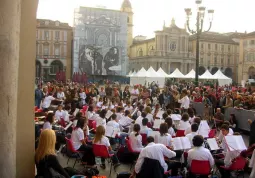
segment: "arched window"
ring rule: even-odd
[[[138,53],[139,58],[140,57],[143,56],[143,52],[142,48],[139,48]]]
[[[63,71],[64,68],[62,62],[61,62],[57,60],[56,60],[52,62],[51,65],[51,70],[50,68],[51,74],[55,74],[60,71]]]

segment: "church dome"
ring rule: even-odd
[[[132,8],[131,4],[129,0],[124,0],[121,7],[123,8],[121,9],[128,8]]]

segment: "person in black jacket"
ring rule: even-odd
[[[249,119],[248,122],[250,125],[250,131],[249,142],[249,146],[253,145],[255,142],[255,120],[251,121],[253,120]]]
[[[46,130],[43,130],[40,136],[38,147],[36,150],[35,157],[35,161],[37,169],[37,177],[41,176],[44,177],[50,177],[50,173],[49,169],[51,168],[56,172],[62,175],[66,178],[70,178],[70,176],[68,174],[59,163],[57,157],[55,153],[55,150],[56,136],[54,131],[49,129],[44,129]]]

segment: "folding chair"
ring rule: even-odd
[[[208,138],[214,138],[216,135],[216,129],[211,129],[208,135]]]
[[[83,153],[83,152],[75,150],[72,142],[71,139],[69,139],[66,137],[65,136],[66,142],[67,153],[69,150],[70,152],[75,159],[75,164],[74,162],[73,168],[74,168],[77,161],[77,160],[81,160],[82,158],[80,154]],[[68,164],[70,157],[68,156],[67,164]]]
[[[184,132],[185,134],[185,130],[177,130],[176,135],[176,137],[184,137],[185,136]]]
[[[108,161],[110,164],[110,170],[109,177],[111,174],[113,163],[111,159],[114,155],[115,154],[110,154],[107,147],[104,145],[93,144],[93,152],[96,158],[97,157],[104,158],[110,160]]]
[[[147,134],[141,133],[142,139],[142,143],[143,145],[147,145]]]
[[[190,173],[192,173],[194,175],[199,177],[200,176],[209,176],[211,173],[211,169],[209,161],[196,160],[192,160],[190,169]]]
[[[129,139],[127,138],[125,139],[127,147],[129,152],[133,154],[134,158],[134,160],[135,160],[133,164],[131,164],[130,169],[131,170],[133,165],[138,157],[140,153],[141,152],[135,151],[134,151],[132,147]]]
[[[246,165],[247,161],[244,157],[240,156],[239,156],[233,160],[231,165],[228,167],[222,166],[220,167],[224,169],[224,170],[232,172],[233,171],[239,172],[243,172],[243,178],[244,178],[244,169]],[[239,177],[239,175],[236,176]]]

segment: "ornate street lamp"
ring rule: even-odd
[[[202,1],[203,0],[196,0],[197,7],[197,16],[196,21],[197,19],[196,26],[196,30],[192,30],[190,27],[189,21],[192,14],[191,8],[186,8],[185,10],[187,17],[187,26],[190,33],[195,34],[196,34],[196,71],[195,82],[196,86],[198,86],[198,82],[199,64],[199,42],[200,36],[203,31],[203,29],[205,13],[206,8],[202,6],[201,7]],[[204,31],[207,32],[211,29],[213,18],[214,10],[208,10],[209,20],[210,24],[208,30]]]

